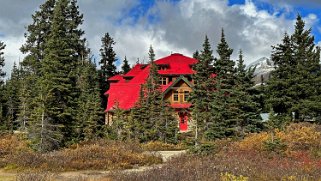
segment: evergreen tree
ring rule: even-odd
[[[122,73],[125,74],[130,71],[130,66],[127,60],[126,55],[125,58],[123,62],[123,64],[121,68],[122,68]]]
[[[55,6],[54,10],[52,23],[50,29],[50,33],[45,45],[45,55],[43,60],[41,63],[41,69],[42,77],[37,80],[37,87],[40,88],[37,99],[37,105],[32,116],[35,120],[32,120],[34,126],[41,125],[41,128],[34,128],[33,131],[41,131],[34,133],[30,133],[33,137],[34,143],[39,151],[45,151],[54,149],[73,140],[75,131],[75,125],[78,126],[74,116],[77,114],[77,104],[78,90],[76,89],[77,75],[77,63],[82,59],[85,48],[84,43],[85,39],[80,39],[84,32],[79,27],[82,22],[82,15],[79,15],[78,8],[75,0],[58,0]],[[46,135],[41,133],[46,132]]]
[[[245,66],[243,58],[242,50],[240,50],[239,55],[236,71],[237,80],[236,85],[236,90],[238,97],[237,105],[240,109],[237,117],[237,125],[240,129],[237,134],[240,136],[244,136],[245,133],[248,132],[260,131],[263,127],[261,123],[259,114],[261,110],[258,104],[255,100],[255,92],[252,91],[254,84],[252,80],[254,76],[253,75],[255,68],[251,68],[246,71]]]
[[[234,66],[235,64],[230,57],[233,51],[226,42],[225,37],[224,31],[222,28],[221,40],[217,47],[217,52],[219,56],[214,63],[215,73],[217,74],[214,79],[215,83],[213,94],[213,98],[211,104],[211,120],[207,130],[205,134],[206,134],[207,139],[212,139],[235,135],[236,130],[235,129],[239,121],[238,115],[241,111],[238,103],[239,93],[236,88],[236,74]]]
[[[149,51],[148,56],[149,54],[149,63],[150,63],[155,60],[155,55],[152,45],[150,45]]]
[[[40,6],[40,10],[35,12],[36,13],[32,16],[33,20],[33,24],[27,26],[27,33],[25,34],[26,42],[20,49],[22,53],[27,54],[22,63],[25,69],[26,69],[34,74],[40,75],[41,60],[43,60],[45,53],[44,54],[45,46],[46,42],[51,31],[51,27],[53,16],[53,11],[56,1],[57,0],[48,0]],[[35,85],[34,84],[29,85]]]
[[[4,55],[3,49],[4,50],[6,45],[2,42],[0,40],[0,88],[3,86],[4,82],[4,77],[6,74],[3,70],[3,68],[5,64],[5,60],[3,55]]]
[[[273,47],[272,58],[276,66],[276,70],[272,74],[272,78],[268,83],[268,88],[270,95],[268,102],[273,110],[278,116],[279,119],[288,120],[292,119],[299,120],[303,120],[307,117],[311,118],[320,116],[321,106],[318,100],[321,92],[319,88],[320,86],[320,77],[321,73],[320,68],[320,47],[315,47],[314,38],[311,34],[311,29],[305,30],[305,24],[300,15],[298,15],[295,27],[295,31],[291,36],[285,35],[282,44]]]
[[[20,82],[21,86],[19,90],[17,95],[19,99],[20,104],[19,104],[17,121],[19,126],[22,130],[26,130],[28,126],[27,122],[31,119],[31,115],[34,109],[37,109],[33,106],[36,104],[36,98],[39,94],[39,87],[35,86],[37,85],[38,78],[42,75],[41,70],[41,64],[44,58],[45,45],[49,35],[51,31],[51,27],[53,18],[53,10],[57,0],[47,0],[40,6],[39,10],[32,15],[33,23],[27,26],[27,33],[25,34],[26,42],[20,49],[22,53],[26,54],[26,56],[21,63],[20,72]]]
[[[116,75],[116,68],[115,64],[116,60],[116,54],[113,49],[113,46],[115,43],[112,37],[110,37],[109,33],[106,33],[102,39],[101,38],[102,45],[100,51],[100,53],[101,59],[99,63],[101,67],[100,72],[100,94],[102,102],[102,108],[105,109],[107,104],[107,100],[104,94],[109,88],[108,78],[112,77],[112,76]]]
[[[291,119],[291,108],[298,100],[291,96],[296,94],[291,87],[295,83],[296,75],[295,76],[296,64],[297,64],[293,58],[293,49],[290,37],[285,33],[282,43],[277,45],[278,46],[273,46],[273,51],[271,56],[273,61],[276,68],[272,73],[272,77],[268,82],[267,88],[269,93],[268,103],[269,103],[274,112],[278,114],[278,119],[283,119],[287,117],[287,119]]]
[[[198,60],[200,55],[198,50],[196,50],[193,54],[193,58]]]
[[[14,63],[13,68],[11,72],[11,76],[10,80],[7,81],[6,86],[5,92],[5,96],[7,100],[5,105],[7,110],[6,113],[6,122],[5,126],[7,130],[11,132],[18,127],[16,120],[17,119],[18,107],[20,103],[19,104],[18,94],[20,87],[20,73],[18,68],[16,65],[16,63]]]
[[[5,64],[5,60],[3,56],[4,54],[3,50],[5,49],[5,45],[4,43],[0,41],[0,130],[2,129],[1,127],[4,127],[5,119],[5,107],[4,103],[7,101],[4,98],[4,81],[5,71],[4,73],[3,68]]]
[[[149,68],[149,75],[147,79],[145,84],[141,85],[140,95],[139,100],[131,112],[132,121],[129,118],[130,124],[127,128],[133,133],[133,137],[143,142],[154,140],[159,140],[164,142],[168,142],[175,143],[177,140],[177,122],[174,116],[174,111],[170,108],[168,103],[164,102],[159,81],[160,76],[158,73],[158,68],[155,62],[154,63],[155,55],[152,46],[150,46],[149,55],[149,60],[150,64],[148,68]]]
[[[87,60],[85,60],[78,66],[79,76],[77,83],[80,93],[77,103],[78,103],[77,109],[78,109],[76,117],[77,121],[77,126],[76,131],[77,137],[75,138],[79,141],[85,139],[85,140],[92,139],[98,136],[99,122],[102,119],[103,111],[100,106],[101,101],[99,96],[98,73],[94,64]]]
[[[196,72],[193,77],[195,83],[193,92],[191,94],[190,100],[193,106],[192,111],[192,115],[194,122],[195,128],[195,144],[197,145],[202,138],[203,134],[209,123],[211,118],[210,111],[211,103],[213,98],[212,95],[214,83],[213,79],[214,75],[213,68],[212,64],[214,59],[212,53],[211,45],[210,45],[208,37],[206,35],[203,45],[203,49],[198,57],[199,63],[195,64],[193,68]]]
[[[320,93],[317,89],[319,87],[320,83],[319,79],[320,75],[320,49],[315,47],[314,40],[314,36],[311,35],[311,28],[305,31],[305,24],[300,15],[298,15],[295,27],[295,32],[291,35],[291,40],[293,47],[293,60],[295,60],[296,65],[295,80],[295,84],[291,88],[291,92],[294,93],[294,100],[297,100],[290,111],[295,113],[295,119],[303,120],[305,116],[311,117],[320,116],[321,107],[318,99],[314,99],[320,95]]]

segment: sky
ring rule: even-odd
[[[103,35],[108,32],[113,38],[116,43],[114,47],[118,60],[118,68],[125,56],[133,66],[137,61],[148,62],[148,48],[152,45],[158,58],[170,55],[172,53],[181,53],[190,57],[196,50],[201,50],[206,35],[209,37],[215,57],[217,44],[219,43],[222,27],[225,32],[227,42],[234,51],[232,57],[237,60],[238,52],[242,48],[246,64],[248,64],[262,57],[270,57],[271,46],[280,43],[285,32],[293,34],[295,20],[298,13],[302,15],[307,28],[311,28],[317,45],[321,46],[321,0],[316,0],[191,0],[78,0],[79,9],[84,15],[84,22],[81,27],[84,31],[94,58],[98,62],[100,58],[99,51]],[[25,41],[24,34],[26,30],[26,26],[32,23],[32,15],[46,0],[1,0],[0,13],[0,40],[7,45],[4,51],[6,63],[5,68],[9,75],[14,62],[21,62],[25,55],[18,50]]]

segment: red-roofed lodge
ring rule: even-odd
[[[158,67],[158,72],[160,75],[160,83],[164,98],[170,102],[171,106],[175,109],[179,123],[178,124],[181,131],[188,131],[192,122],[190,119],[191,117],[188,108],[192,105],[187,100],[194,84],[192,77],[194,73],[192,69],[193,64],[197,63],[196,59],[185,56],[181,54],[175,53],[166,57],[156,60],[155,63]],[[124,110],[129,110],[135,106],[135,104],[139,99],[140,86],[145,83],[149,75],[149,64],[136,64],[129,72],[123,75],[117,75],[107,79],[110,83],[110,89],[104,94],[108,97],[108,101],[106,111],[106,124],[112,124],[113,114],[113,110],[117,107]]]

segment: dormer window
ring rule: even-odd
[[[168,65],[166,64],[160,64],[162,65],[158,65],[158,70],[167,70],[168,69]]]
[[[159,84],[162,85],[167,85],[168,83],[168,78],[166,77],[160,77]]]

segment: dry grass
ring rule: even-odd
[[[83,170],[102,170],[125,169],[145,165],[150,165],[160,163],[162,162],[160,158],[153,155],[149,155],[143,154],[143,150],[139,144],[131,142],[117,142],[113,141],[99,140],[100,141],[89,142],[85,142],[77,145],[73,145],[72,147],[58,151],[43,154],[34,152],[30,150],[26,151],[14,152],[6,154],[2,160],[2,166],[9,170],[13,169],[27,171],[25,170],[40,171],[60,171]]]
[[[158,141],[152,141],[144,144],[142,144],[142,148],[147,151],[167,151],[182,150],[187,149],[185,148],[187,147],[182,144],[171,144],[165,143]]]
[[[215,143],[219,149],[215,154],[201,156],[193,154],[182,156],[178,158],[174,158],[160,168],[156,168],[145,172],[139,173],[122,174],[117,173],[112,175],[114,180],[148,180],[159,181],[163,180],[172,181],[182,180],[186,181],[203,180],[240,180],[266,181],[275,180],[294,181],[321,180],[321,158],[312,154],[314,149],[319,148],[320,138],[319,140],[320,131],[316,126],[308,124],[292,124],[286,130],[277,132],[276,134],[282,143],[286,144],[286,154],[273,151],[269,151],[264,147],[265,142],[269,140],[270,133],[261,133],[249,136],[242,141],[234,142],[230,140],[224,140]]]

